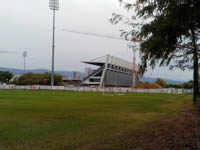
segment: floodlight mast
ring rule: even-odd
[[[55,16],[56,18],[55,11],[58,10],[59,10],[59,0],[50,0],[49,2],[49,6],[52,11],[53,9],[53,32],[52,47],[52,64],[51,79],[51,86],[54,86],[54,60],[55,46]]]

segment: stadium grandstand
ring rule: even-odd
[[[138,69],[136,68],[138,67],[133,66],[133,63],[127,61],[110,55],[108,55],[89,61],[84,61],[83,63],[91,65],[94,65],[98,67],[99,68],[95,70],[83,79],[81,83],[82,86],[97,86],[101,87],[105,86],[109,87],[113,86],[122,87],[135,87],[136,83],[136,71],[133,71],[134,68]]]

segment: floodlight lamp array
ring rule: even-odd
[[[59,0],[49,0],[49,6],[51,10],[59,10]]]

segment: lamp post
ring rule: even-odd
[[[53,9],[53,33],[52,48],[52,63],[51,78],[51,86],[54,86],[54,59],[55,45],[55,11],[58,10],[59,10],[59,0],[50,0],[49,2],[49,6],[52,11]]]
[[[23,52],[24,62],[24,75],[26,72],[26,63],[27,51],[25,51]]]

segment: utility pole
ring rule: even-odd
[[[56,20],[55,16],[56,18],[55,11],[58,10],[59,10],[59,0],[50,0],[49,2],[49,6],[52,11],[53,9],[53,32],[52,47],[52,63],[51,78],[51,86],[54,86],[54,60],[55,46],[55,18]]]

